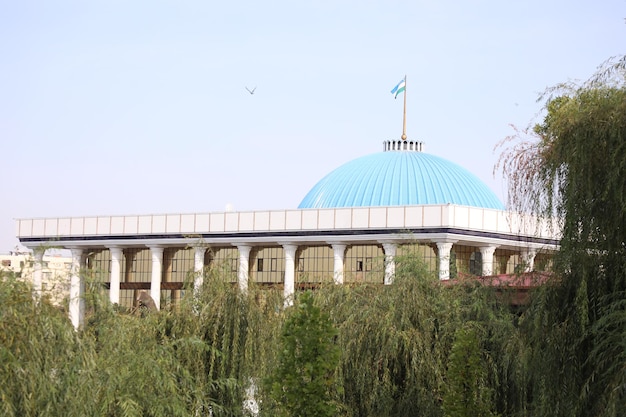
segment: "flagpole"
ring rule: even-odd
[[[404,83],[405,81],[404,101],[403,120],[403,132],[401,138],[405,142],[407,138],[406,131],[406,101],[407,93],[406,80],[406,76],[405,74]]]

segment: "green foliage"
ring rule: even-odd
[[[334,340],[337,334],[328,315],[321,312],[320,308],[314,305],[313,296],[309,291],[298,296],[293,311],[288,311],[288,316],[283,327],[278,357],[278,364],[268,380],[272,396],[290,416],[311,417],[336,416],[338,407],[334,404],[330,391],[335,381],[335,369],[338,363],[340,352]]]
[[[485,385],[492,388],[499,408],[503,414],[508,413],[518,404],[514,399],[519,391],[508,377],[509,360],[516,361],[516,355],[507,355],[507,339],[513,326],[513,314],[499,302],[491,290],[478,285],[458,285],[444,286],[414,257],[398,257],[396,265],[396,275],[393,286],[331,286],[322,288],[315,294],[316,300],[324,311],[328,311],[339,332],[338,342],[341,347],[340,377],[338,399],[343,405],[343,413],[350,416],[442,416],[441,404],[448,376],[447,362],[457,329],[470,319],[483,327],[481,345],[486,368]]]
[[[201,341],[195,341],[184,338],[166,338],[155,329],[163,328],[162,320],[167,320],[167,313],[149,315],[146,319],[140,320],[134,317],[103,312],[93,319],[86,331],[85,338],[93,336],[92,344],[98,348],[93,367],[89,370],[88,381],[92,387],[91,395],[97,405],[96,414],[104,416],[144,416],[181,416],[188,415],[188,400],[195,397],[189,369],[180,366],[177,356],[181,347],[202,352],[207,349]],[[91,332],[97,329],[97,335]]]
[[[600,317],[593,325],[591,329],[592,349],[584,365],[591,368],[591,376],[587,379],[584,389],[584,398],[588,404],[597,398],[594,409],[610,416],[618,416],[625,411],[626,403],[625,399],[626,391],[626,372],[623,367],[626,362],[626,293],[616,294],[615,300],[603,302],[604,306]]]
[[[421,265],[398,259],[394,284],[390,286],[357,286],[353,288],[328,288],[320,291],[320,297],[329,297],[324,303],[324,309],[328,309],[340,332],[340,343],[342,347],[341,371],[344,391],[344,403],[349,414],[356,416],[390,416],[435,415],[439,409],[440,394],[445,375],[445,357],[449,340],[446,333],[447,310],[441,296],[443,290]]]
[[[510,182],[513,208],[546,217],[556,215],[563,234],[560,251],[554,262],[556,281],[537,292],[533,304],[522,319],[523,342],[534,351],[526,357],[529,376],[529,398],[533,415],[569,416],[619,416],[626,407],[626,358],[621,350],[625,344],[623,299],[626,289],[626,92],[626,56],[618,60],[607,62],[593,78],[580,85],[571,83],[558,85],[546,92],[545,118],[531,130],[536,140],[526,141],[504,153],[502,169]]]
[[[52,306],[44,300],[38,304],[33,298],[30,286],[5,275],[0,284],[0,394],[2,414],[8,416],[56,415],[57,410],[67,411],[68,399],[78,387],[71,385],[80,383],[79,371],[90,365],[90,355],[79,347],[80,342],[65,314]],[[73,411],[64,414],[69,416],[81,414]]]
[[[442,408],[446,417],[492,417],[492,392],[487,383],[487,373],[483,359],[478,332],[469,324],[458,329],[455,336],[455,340],[450,353],[448,364],[447,382],[445,387]]]
[[[197,295],[184,297],[175,311],[164,310],[141,317],[112,308],[97,285],[87,285],[86,300],[90,311],[84,329],[75,332],[65,313],[44,301],[34,302],[29,285],[5,278],[0,285],[0,378],[1,414],[12,416],[65,415],[142,416],[207,416],[245,416],[254,415],[252,408],[245,410],[244,401],[257,401],[261,416],[287,415],[380,416],[442,416],[446,386],[461,378],[449,367],[452,349],[458,341],[459,332],[469,321],[476,332],[481,361],[481,398],[491,398],[494,413],[513,416],[525,406],[526,367],[519,359],[524,346],[514,326],[514,316],[491,290],[470,280],[445,286],[413,258],[398,258],[394,285],[327,285],[296,298],[296,306],[284,309],[281,290],[260,289],[253,285],[242,295],[221,271],[209,271],[202,289]],[[246,396],[246,390],[256,391],[254,400]]]
[[[249,381],[253,370],[262,371],[267,358],[258,347],[263,343],[273,344],[271,330],[265,333],[266,329],[275,327],[272,292],[264,294],[263,308],[255,299],[255,292],[248,298],[241,296],[237,289],[217,279],[208,283],[197,298],[187,297],[178,312],[162,311],[147,315],[143,318],[118,312],[104,300],[100,299],[99,287],[87,285],[97,291],[86,295],[91,313],[83,330],[75,331],[65,312],[49,304],[45,298],[39,303],[32,296],[32,287],[7,276],[0,281],[0,414],[10,416],[208,416],[211,409],[214,416],[238,416],[243,414],[242,404],[245,386],[239,381]]]

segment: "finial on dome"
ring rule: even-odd
[[[383,141],[383,152],[392,151],[409,151],[424,152],[424,143],[420,141],[394,140]]]

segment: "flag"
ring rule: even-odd
[[[406,82],[406,78],[405,76],[391,91],[391,93],[394,94],[394,98],[398,98],[397,97],[400,93],[405,92]]]

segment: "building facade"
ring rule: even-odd
[[[47,247],[68,248],[72,254],[68,280],[70,284],[70,318],[77,328],[84,320],[83,293],[87,279],[108,287],[110,302],[132,307],[140,290],[149,291],[158,308],[177,303],[183,293],[200,287],[206,274],[215,269],[245,292],[250,283],[282,287],[286,304],[291,302],[296,290],[326,283],[344,284],[369,283],[392,285],[398,256],[417,256],[443,281],[464,274],[485,276],[543,269],[558,246],[558,234],[532,219],[509,212],[486,186],[464,169],[445,160],[425,153],[421,142],[385,141],[381,152],[351,161],[330,173],[311,189],[297,209],[262,211],[23,219],[16,220],[16,234],[22,244],[33,250],[35,265],[42,262]],[[33,272],[35,291],[41,291],[41,268],[35,266]]]
[[[42,256],[40,260],[36,260],[31,252],[16,249],[8,254],[0,254],[0,272],[11,275],[18,279],[30,282],[36,274],[39,280],[35,286],[40,289],[40,293],[49,296],[52,302],[56,305],[60,305],[69,294],[69,283],[68,278],[71,265],[72,259],[50,251],[48,255]]]

